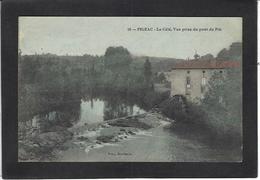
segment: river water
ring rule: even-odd
[[[66,151],[60,152],[59,157],[56,161],[63,162],[224,162],[222,161],[229,162],[241,162],[240,154],[234,154],[234,152],[221,149],[216,149],[203,144],[203,143],[198,142],[187,139],[180,138],[173,133],[166,129],[162,125],[162,127],[155,128],[150,130],[141,132],[135,136],[129,137],[125,140],[117,143],[113,143],[93,149],[87,152],[82,149],[76,148],[72,148]]]
[[[202,161],[207,162],[236,161],[240,161],[241,155],[239,154],[235,154],[226,150],[217,149],[207,146],[202,143],[187,139],[182,138],[178,136],[171,131],[165,128],[169,123],[164,123],[165,125],[146,130],[138,130],[136,134],[132,135],[127,135],[127,137],[117,142],[99,144],[94,148],[81,148],[78,146],[70,146],[76,143],[82,143],[82,140],[78,141],[79,136],[83,137],[76,131],[77,136],[70,140],[68,144],[69,148],[62,150],[58,150],[55,158],[50,161],[63,162],[198,162]],[[65,105],[61,108],[53,109],[47,112],[35,115],[28,124],[34,128],[39,129],[39,133],[44,133],[52,131],[51,128],[58,126],[63,126],[68,129],[86,127],[109,120],[117,118],[141,114],[145,113],[146,111],[134,103],[129,102],[120,98],[107,99],[101,98],[82,98],[79,103],[74,104],[72,103]],[[97,135],[102,129],[98,128],[91,131],[87,130],[83,131],[82,136],[85,133]],[[118,131],[118,128],[113,127],[108,129]],[[112,132],[104,132],[108,134]]]
[[[118,103],[105,101],[100,99],[90,100],[83,100],[82,98],[80,106],[80,115],[79,120],[76,125],[77,126],[83,126],[81,125],[96,123],[101,122],[107,120],[128,116],[140,114],[144,113],[145,111],[136,105],[131,105],[124,103]]]
[[[35,115],[29,120],[23,122],[20,126],[22,126],[25,124],[28,126],[33,126],[31,127],[36,128],[41,132],[47,131],[52,126],[62,126],[67,123],[66,127],[76,126],[77,127],[89,124],[98,123],[104,121],[113,119],[123,117],[140,114],[147,112],[142,108],[141,108],[136,104],[128,100],[121,97],[116,97],[116,96],[112,98],[103,98],[105,97],[97,98],[91,98],[85,97],[81,99],[79,103],[77,101],[73,102],[65,103],[57,107],[48,109],[45,111]]]

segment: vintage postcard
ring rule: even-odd
[[[19,46],[18,63],[18,162],[25,162],[243,162],[242,128],[242,17],[65,17],[43,16],[20,16],[18,23],[18,41]]]

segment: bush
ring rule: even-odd
[[[185,97],[181,96],[177,96],[170,98],[160,104],[160,109],[164,115],[174,120],[174,122],[170,129],[175,133],[180,136],[184,138],[188,138],[196,140],[202,141],[207,144],[216,146],[220,145],[220,147],[229,147],[237,143],[237,141],[232,144],[231,145],[230,141],[234,140],[234,136],[239,134],[232,132],[230,128],[228,133],[226,133],[228,127],[232,127],[223,120],[219,121],[219,119],[213,118],[206,110],[202,105],[187,101]],[[237,129],[236,127],[232,130]]]
[[[149,109],[154,107],[158,107],[160,103],[161,103],[165,100],[169,98],[170,92],[164,92],[162,93],[156,92],[152,90],[151,90],[147,92],[144,97],[143,100],[145,104]]]
[[[201,104],[201,108],[207,113],[208,117],[206,122],[213,132],[214,130],[217,137],[223,140],[228,140],[227,144],[231,142],[234,144],[241,144],[242,136],[242,92],[241,85],[242,87],[242,77],[240,69],[234,69],[227,71],[226,77],[218,78],[217,74],[213,75],[210,81],[209,86],[209,90],[206,94],[204,99]]]

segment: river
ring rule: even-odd
[[[72,148],[68,150],[60,152],[59,157],[57,160],[59,162],[224,162],[222,161],[229,162],[240,161],[240,154],[235,154],[231,151],[229,152],[226,150],[216,149],[203,144],[203,143],[198,142],[187,139],[183,139],[177,136],[172,132],[164,128],[164,125],[141,133],[134,136],[129,137],[123,141],[115,143],[111,143],[91,150],[87,152],[82,149],[76,148]]]
[[[68,104],[68,107],[53,109],[48,112],[34,115],[29,124],[34,128],[37,129],[36,136],[48,137],[40,140],[46,141],[46,144],[53,143],[53,147],[54,156],[50,159],[44,159],[40,158],[40,161],[63,162],[202,162],[218,162],[225,161],[227,162],[240,161],[241,154],[237,154],[232,151],[214,148],[197,141],[180,137],[167,127],[172,123],[169,119],[160,114],[152,112],[147,112],[136,104],[120,98],[105,99],[103,98],[82,98],[78,105],[74,105]],[[60,126],[65,127],[66,131],[72,132],[72,137],[66,139],[58,146],[55,145],[56,141],[53,137],[47,136],[51,133],[56,132],[60,132]],[[114,122],[110,119],[120,119]]]
[[[82,99],[81,101],[80,108],[80,115],[79,120],[76,124],[75,126],[81,126],[85,124],[90,124],[100,122],[107,120],[113,119],[126,116],[140,114],[146,112],[138,106],[134,104],[130,105],[126,103],[116,102],[110,101],[105,101],[100,99],[96,99],[86,100]]]

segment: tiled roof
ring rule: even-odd
[[[239,61],[225,60],[218,60],[212,59],[214,60],[186,60],[182,62],[175,64],[176,65],[172,68],[175,69],[219,69],[232,68],[236,68],[240,67],[240,63]]]

